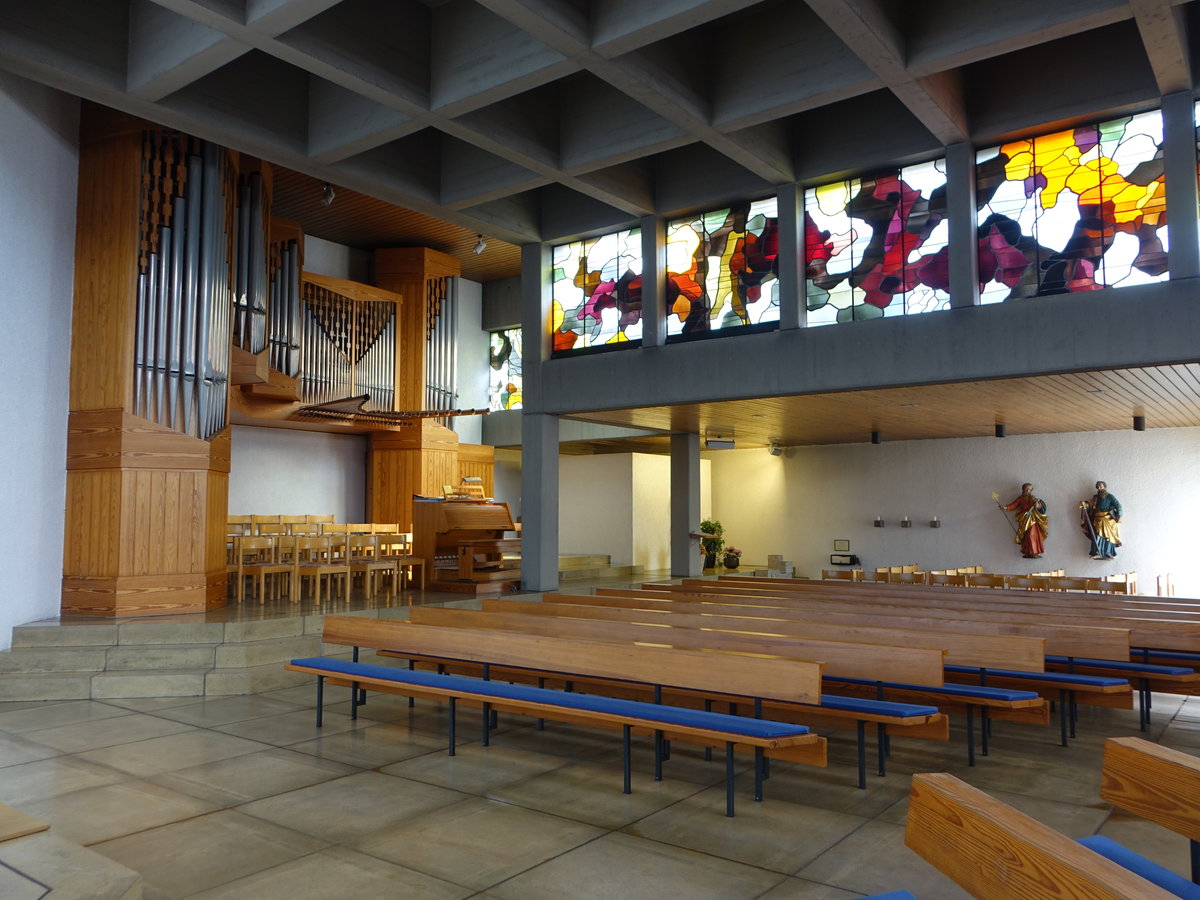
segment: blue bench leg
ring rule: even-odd
[[[886,775],[886,757],[888,753],[888,742],[886,730],[886,725],[883,723],[877,723],[877,739],[878,775],[882,777]]]
[[[490,743],[491,709],[491,704],[485,702],[482,706],[482,732],[481,745],[487,747]]]
[[[1069,704],[1067,696],[1067,690],[1060,690],[1059,704],[1060,732],[1060,744],[1064,747],[1068,746],[1068,731],[1067,722],[1069,714]]]
[[[364,687],[361,691],[356,690],[351,699],[359,705],[365,705],[367,692]],[[359,663],[359,652],[360,648],[357,645],[352,647],[352,662]],[[356,711],[353,709],[352,718],[357,718]]]
[[[856,722],[857,747],[858,757],[858,786],[861,790],[866,788],[866,764],[865,741],[865,723],[862,719]]]
[[[974,725],[974,706],[968,704],[966,714],[967,747],[968,751],[968,765],[973,767],[975,764],[975,748]]]
[[[1140,730],[1144,732],[1147,730],[1150,720],[1150,693],[1148,679],[1142,678],[1140,681],[1138,703],[1139,701],[1139,722]]]
[[[762,718],[762,698],[754,698],[754,717],[758,719]],[[763,775],[764,779],[770,777],[770,759],[763,758]]]
[[[764,760],[763,748],[755,747],[755,784],[754,801],[761,802],[763,798]]]
[[[662,781],[662,764],[664,756],[663,745],[664,745],[663,734],[662,730],[655,730],[654,735],[655,766],[654,769],[654,781]]]
[[[1191,879],[1193,883],[1200,884],[1200,843],[1192,839],[1189,843],[1190,847]]]
[[[990,725],[989,711],[987,707],[981,705],[980,710],[980,748],[982,756],[989,756],[989,751]]]
[[[705,747],[704,755],[705,761],[712,761],[712,747]],[[713,701],[707,698],[704,702],[704,710],[708,712],[712,711],[712,705]]]
[[[624,780],[623,791],[626,795],[631,793],[631,725],[623,724],[623,774]]]
[[[357,681],[351,681],[351,688],[352,693],[351,702],[351,719],[356,721],[358,717],[359,695],[359,689]]]
[[[449,721],[448,724],[448,756],[455,756],[456,752],[456,698],[450,696],[448,706]]]
[[[734,817],[734,742],[730,741],[726,743],[726,817]]]
[[[1068,692],[1070,717],[1069,715],[1070,729],[1070,738],[1076,738],[1076,725],[1078,718],[1078,707],[1076,701],[1076,695],[1074,690]]]
[[[409,659],[408,666],[409,671],[415,671],[415,661]],[[408,704],[409,708],[413,708],[415,705],[415,698],[411,696],[408,699]]]
[[[537,730],[544,731],[545,727],[545,718],[538,718],[536,724]],[[538,688],[545,688],[545,677],[538,677]]]
[[[316,701],[316,727],[320,728],[323,727],[323,710],[324,676],[318,676],[317,682]]]

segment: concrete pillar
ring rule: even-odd
[[[549,591],[558,588],[559,522],[559,421],[557,417],[525,411],[522,420],[522,561],[521,574],[523,591]]]
[[[806,323],[804,244],[804,228],[803,189],[794,182],[778,186],[778,271],[780,306],[780,330],[802,328]]]
[[[1200,229],[1197,217],[1197,166],[1194,105],[1190,91],[1181,91],[1163,97],[1162,109],[1164,136],[1163,145],[1169,230],[1169,255],[1170,275],[1172,279],[1190,278],[1200,276]]]
[[[552,349],[550,284],[550,248],[546,244],[535,243],[522,246],[521,309],[523,336],[522,480],[522,589],[534,591],[554,590],[558,585],[558,547],[559,423],[556,417],[543,414],[542,368],[550,358]]]
[[[702,568],[697,541],[689,535],[698,528],[701,519],[700,468],[700,435],[693,433],[671,435],[671,470],[670,474],[671,532],[670,552],[671,572],[674,577],[695,577],[701,574]]]
[[[665,282],[666,273],[665,262],[665,225],[658,216],[643,216],[641,220],[642,252],[642,344],[643,348],[664,346],[666,338]]]
[[[947,195],[947,212],[949,219],[949,272],[951,307],[956,308],[979,305],[979,290],[975,161],[975,148],[965,142],[946,147]]]

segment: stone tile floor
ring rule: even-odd
[[[832,734],[828,769],[775,762],[763,804],[751,802],[749,769],[741,760],[736,818],[725,818],[722,760],[706,762],[698,749],[676,745],[662,782],[652,781],[649,745],[635,746],[634,793],[622,795],[619,744],[616,734],[551,723],[541,732],[530,721],[504,716],[489,748],[480,747],[474,717],[462,713],[456,757],[446,755],[444,707],[374,694],[355,722],[344,691],[328,691],[324,729],[313,722],[314,690],[304,686],[239,697],[0,704],[0,800],[51,823],[51,835],[79,843],[143,876],[145,898],[495,898],[770,898],[846,898],[904,886],[926,900],[967,896],[902,845],[908,776],[917,771],[950,771],[1075,838],[1101,830],[1182,873],[1187,870],[1188,844],[1159,828],[1113,813],[1097,798],[1103,738],[1136,732],[1135,712],[1082,708],[1078,739],[1067,749],[1057,746],[1057,729],[996,722],[992,753],[971,770],[964,763],[963,733],[955,728],[950,744],[896,739],[887,778],[872,777],[867,791],[854,787],[853,742],[847,733]],[[1157,696],[1151,738],[1187,751],[1200,751],[1200,701]]]

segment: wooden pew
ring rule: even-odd
[[[483,612],[415,606],[410,613],[411,623],[503,631],[554,637],[731,653],[769,654],[780,658],[822,661],[825,670],[869,678],[898,673],[913,679],[941,679],[943,651],[939,650],[791,638],[755,634],[701,630],[681,625],[600,620],[509,611],[542,605],[523,601],[485,600]],[[928,706],[922,713],[898,703],[877,701],[846,703],[824,692],[816,705],[783,704],[763,697],[762,706],[775,718],[799,721],[811,726],[842,728],[853,722],[858,738],[860,788],[865,786],[865,748],[863,726],[874,723],[882,739],[889,728],[895,736],[949,740],[947,716]],[[886,774],[882,745],[879,756],[879,775]],[[688,698],[672,697],[672,702],[686,703]]]
[[[1031,900],[1035,898],[1059,898],[1079,900],[1179,900],[1175,896],[1036,820],[947,773],[914,774],[904,843],[979,900]]]

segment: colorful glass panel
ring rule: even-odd
[[[642,330],[641,274],[642,270],[641,231],[637,228],[555,247],[552,251],[553,335],[553,351],[564,351],[640,339]]]
[[[494,411],[514,409],[520,409],[522,405],[522,333],[520,329],[513,329],[490,333],[489,369],[489,409]]]
[[[976,165],[981,303],[1158,281],[1167,279],[1167,236],[1161,112],[1155,111],[1012,142],[977,153]]]
[[[872,178],[857,178],[808,189],[805,194],[805,243],[807,324],[811,326],[934,311],[949,308],[948,221],[945,210],[946,175],[944,159],[896,169]]]
[[[687,334],[775,321],[779,320],[778,274],[778,198],[772,197],[669,222],[666,231],[666,264],[667,272],[665,305],[668,318],[667,335]]]

